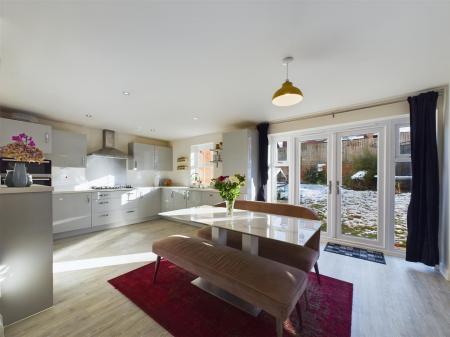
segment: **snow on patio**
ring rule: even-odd
[[[342,198],[342,233],[360,237],[375,239],[377,238],[377,221],[378,215],[377,192],[368,190],[364,191],[358,191],[341,188]],[[315,209],[324,223],[323,229],[326,229],[326,219],[328,188],[326,185],[311,184],[301,184],[300,204]],[[410,198],[410,193],[400,193],[395,195],[395,236],[396,246],[401,247],[405,246],[407,231],[406,222],[407,210]]]

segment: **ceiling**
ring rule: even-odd
[[[450,83],[450,3],[445,1],[380,1],[376,3],[351,1],[265,1],[197,1],[193,2],[155,1],[2,1],[0,5],[0,105],[37,113],[48,118],[101,128],[107,128],[139,135],[170,140],[216,132],[251,123],[285,119],[397,96]],[[289,54],[296,59],[290,67],[290,79],[304,91],[305,99],[299,105],[287,108],[274,107],[271,103],[271,96],[284,80],[284,70],[280,60]]]

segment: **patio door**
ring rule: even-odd
[[[322,220],[322,234],[332,238],[374,246],[382,246],[384,234],[384,148],[384,127],[355,129],[343,132],[332,132],[298,137],[296,143],[295,168],[296,191],[294,203],[303,206],[314,209]]]
[[[339,239],[377,246],[382,246],[384,234],[384,199],[384,128],[364,128],[336,134],[336,176],[334,194],[336,213],[335,211],[336,235]]]
[[[332,147],[331,137],[326,133],[321,135],[313,136],[297,139],[297,171],[298,189],[296,195],[296,204],[306,207],[314,209],[317,213],[321,220],[322,224],[321,228],[322,232],[331,232],[331,222],[330,222],[332,211],[330,206],[332,202],[332,171],[333,165],[330,165],[332,157],[331,153]]]

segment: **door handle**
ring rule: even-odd
[[[328,184],[328,194],[330,194],[331,196],[332,192],[332,181],[330,180]]]
[[[336,181],[336,194],[340,194],[340,185],[339,181]]]

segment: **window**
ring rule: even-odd
[[[213,160],[212,155],[211,149],[213,148],[213,143],[208,143],[204,144],[195,145],[191,146],[191,183],[198,183],[202,185],[209,185],[213,177],[214,171],[213,164],[210,162]]]
[[[289,203],[289,176],[290,172],[289,168],[288,141],[286,140],[278,140],[273,143],[275,151],[274,150],[273,166],[271,171],[272,173],[272,180],[274,183],[272,190],[272,201],[280,203]]]
[[[397,124],[395,128],[396,148],[395,152],[394,169],[395,174],[394,179],[394,220],[394,247],[400,249],[406,249],[407,231],[407,212],[410,201],[412,180],[411,165],[411,143],[410,124]]]

